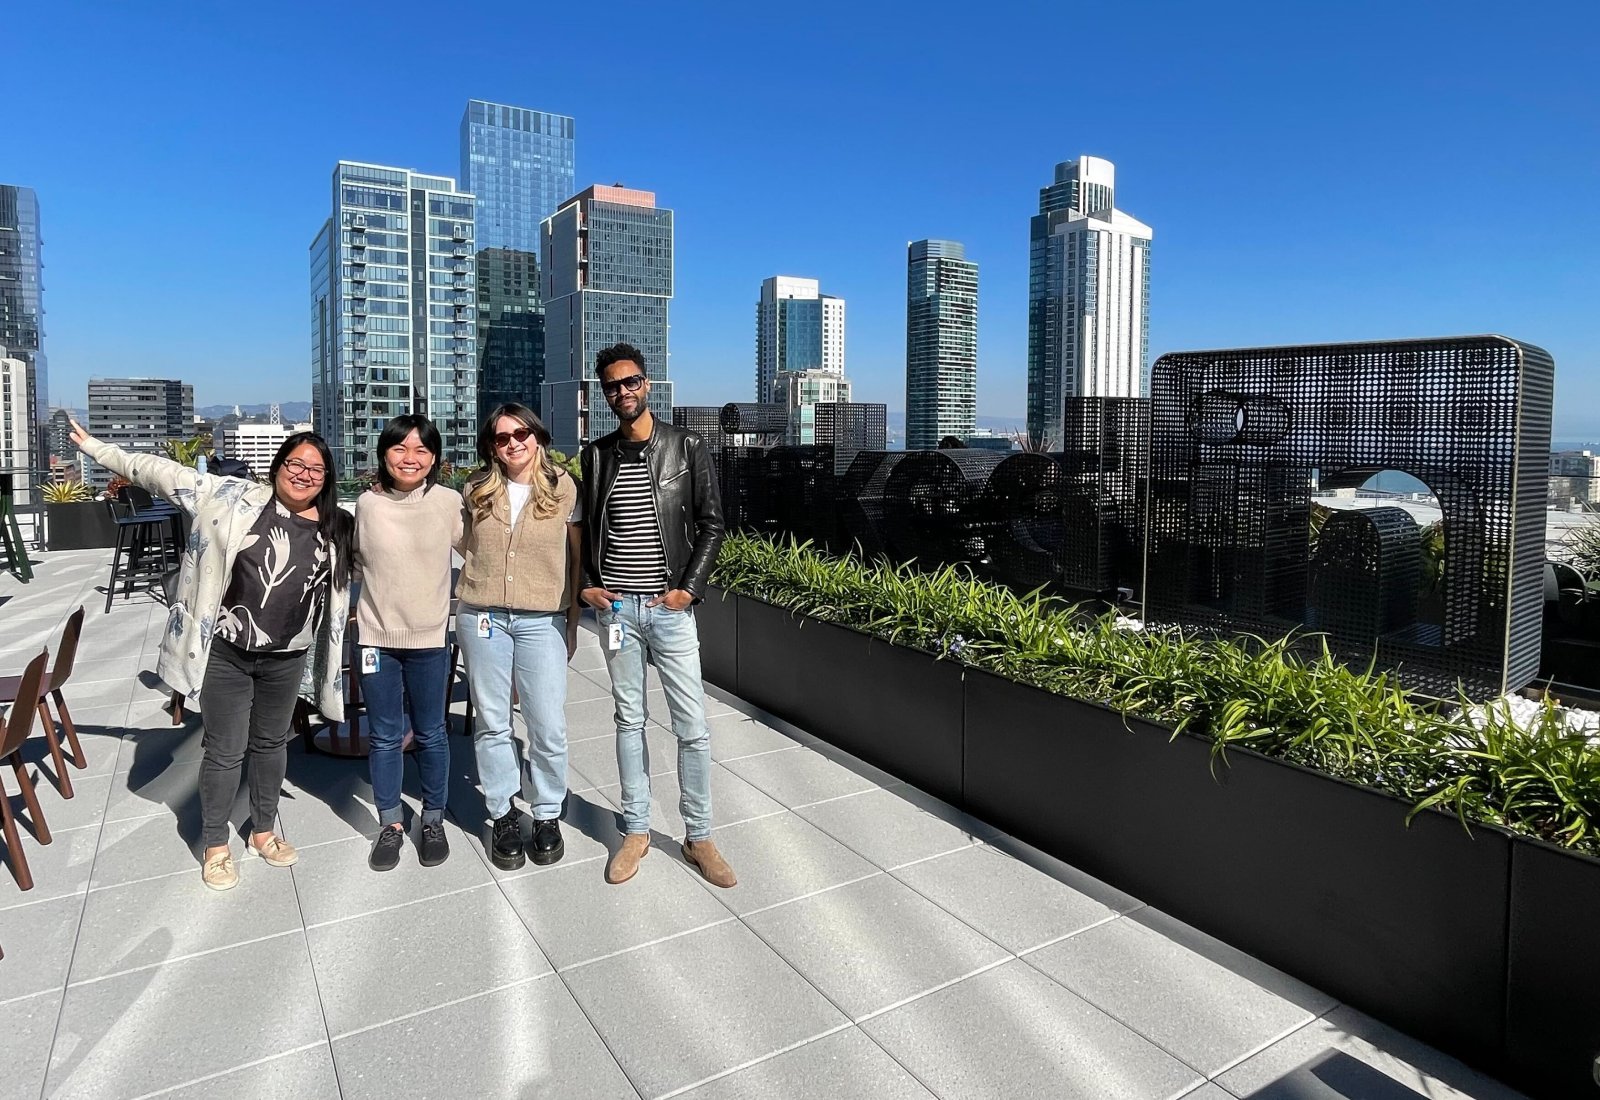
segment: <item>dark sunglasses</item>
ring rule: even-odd
[[[620,378],[602,382],[602,391],[608,398],[616,396],[624,389],[630,393],[638,391],[646,379],[645,374],[639,373]]]
[[[521,427],[509,432],[497,432],[494,437],[494,444],[496,448],[502,448],[506,446],[513,440],[522,443],[526,441],[532,433],[530,429]]]

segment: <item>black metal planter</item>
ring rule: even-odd
[[[62,503],[46,503],[46,533],[48,550],[55,551],[115,547],[117,539],[117,527],[108,503],[103,500]]]
[[[694,607],[699,637],[702,675],[707,682],[731,692],[737,692],[738,635],[737,630],[737,595],[722,589],[710,588],[702,601]]]

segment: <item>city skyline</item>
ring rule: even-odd
[[[35,188],[45,211],[50,402],[80,406],[89,374],[177,375],[194,381],[203,402],[293,400],[305,395],[302,249],[328,164],[343,156],[449,173],[464,103],[473,97],[561,112],[584,126],[584,180],[638,180],[671,197],[680,233],[672,341],[681,401],[708,402],[749,392],[749,288],[774,270],[803,271],[851,302],[851,371],[857,398],[902,406],[901,245],[930,235],[962,239],[986,273],[978,410],[1018,418],[1025,412],[1028,254],[1021,223],[1050,164],[1083,153],[1115,161],[1126,177],[1124,204],[1163,233],[1154,276],[1149,359],[1180,349],[1495,331],[1544,344],[1558,360],[1557,438],[1600,439],[1600,347],[1592,304],[1598,282],[1593,185],[1595,88],[1574,75],[1593,68],[1595,10],[1571,3],[1558,41],[1521,27],[1495,30],[1464,11],[1437,20],[1400,12],[1380,37],[1361,33],[1361,19],[1248,7],[1213,18],[1156,8],[1138,68],[1160,79],[1117,81],[1126,57],[1091,58],[1059,92],[1016,65],[1012,45],[1037,16],[1003,12],[966,37],[973,78],[956,86],[886,80],[873,56],[929,45],[936,18],[914,27],[866,13],[802,35],[832,95],[852,108],[812,118],[795,114],[782,143],[752,140],[760,98],[726,93],[760,84],[749,42],[771,32],[766,17],[712,28],[704,43],[665,25],[659,50],[614,87],[593,79],[586,63],[551,55],[529,76],[474,68],[395,92],[395,109],[357,131],[292,80],[265,96],[248,75],[265,63],[289,73],[314,71],[316,50],[276,30],[258,41],[230,14],[183,28],[133,12],[104,13],[88,36],[65,8],[19,12],[16,30],[36,46],[14,60],[19,98],[3,182]],[[1482,221],[1506,196],[1557,215],[1531,223],[1508,250],[1483,250]],[[141,44],[160,42],[197,63],[133,80]],[[1372,163],[1382,184],[1362,202],[1349,201],[1346,173],[1328,170],[1334,159]],[[1444,63],[1450,52],[1505,47],[1521,61],[1463,71]],[[220,127],[253,135],[225,158],[202,157],[200,139]],[[185,180],[184,217],[156,222],[159,189]],[[90,143],[49,121],[82,108],[102,121]],[[916,153],[959,131],[975,155],[930,160]],[[1323,64],[1310,71],[1290,60],[1306,35],[1316,36]],[[187,296],[191,317],[175,328],[161,319],[174,292]],[[1219,231],[1220,210],[1248,212],[1251,233]],[[117,189],[103,188],[90,165],[112,159],[121,166]],[[720,57],[715,91],[690,75],[709,57]],[[560,13],[538,26],[544,36],[580,20]],[[212,272],[249,269],[249,292]],[[531,17],[512,14],[502,34],[531,32]],[[251,234],[230,231],[242,206],[252,210]],[[247,323],[253,338],[235,349],[225,335]],[[141,89],[134,97],[107,94],[120,81]],[[1442,48],[1418,53],[1408,45],[1426,38]],[[374,27],[375,47],[399,33]]]

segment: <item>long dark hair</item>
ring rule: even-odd
[[[549,458],[550,433],[532,410],[518,403],[504,403],[493,409],[484,421],[477,438],[477,452],[484,465],[466,488],[464,496],[474,522],[482,522],[497,501],[507,494],[505,476],[496,454],[495,443],[496,427],[502,417],[512,418],[527,428],[540,447],[538,471],[531,485],[532,492],[528,506],[534,518],[544,519],[554,515],[558,507],[556,488],[561,474]]]
[[[377,479],[385,489],[391,490],[395,489],[395,480],[387,465],[387,452],[390,448],[403,443],[414,429],[418,434],[420,443],[432,454],[434,460],[425,478],[425,486],[430,487],[437,483],[442,457],[442,441],[440,432],[431,420],[419,414],[401,414],[388,421],[380,435],[377,446],[378,462]]]
[[[274,486],[278,472],[293,451],[304,443],[313,446],[318,452],[325,471],[321,487],[314,501],[318,514],[318,532],[334,553],[329,583],[341,587],[347,586],[351,579],[354,520],[339,507],[336,472],[331,452],[323,438],[316,433],[307,431],[291,434],[281,445],[269,466],[269,476]]]

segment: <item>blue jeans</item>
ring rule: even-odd
[[[413,649],[380,647],[377,671],[362,674],[362,697],[366,705],[370,731],[370,775],[381,827],[402,822],[403,740],[408,724],[414,736],[423,801],[423,823],[441,820],[447,799],[450,759],[446,719],[446,680],[449,668],[447,648]]]
[[[565,612],[540,612],[481,609],[460,603],[455,633],[464,655],[471,697],[475,710],[474,747],[489,817],[498,819],[510,811],[513,798],[522,788],[517,746],[513,737],[511,699],[513,679],[529,739],[528,771],[532,786],[531,809],[536,820],[558,819],[567,790],[567,739],[565,717],[567,665]],[[477,632],[477,614],[485,610],[490,614],[490,637],[481,639]]]
[[[648,748],[644,727],[648,718],[646,664],[654,665],[659,671],[677,741],[681,815],[686,825],[685,841],[705,840],[711,832],[711,759],[694,608],[676,612],[664,605],[648,608],[649,596],[623,596],[621,611],[599,611],[602,643],[613,686],[623,818],[627,834],[650,832],[650,794]],[[620,650],[611,650],[606,643],[610,625],[620,620],[626,626],[625,642]]]

